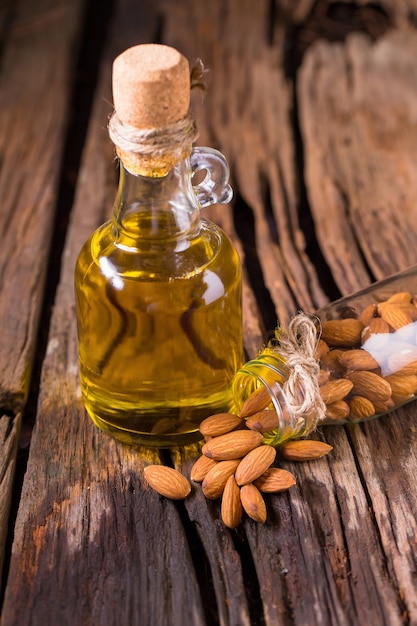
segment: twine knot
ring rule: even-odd
[[[318,340],[316,326],[310,317],[303,313],[298,313],[291,321],[287,329],[278,326],[275,334],[279,345],[275,348],[285,360],[286,364],[290,373],[287,380],[283,386],[283,390],[287,406],[295,418],[307,417],[307,428],[305,435],[313,431],[324,417],[326,408],[319,389],[318,378],[320,367],[315,357],[315,352]]]

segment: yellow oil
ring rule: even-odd
[[[139,247],[127,235],[117,231],[110,221],[93,234],[80,252],[75,275],[81,386],[84,404],[93,421],[102,429],[127,443],[162,447],[188,443],[200,437],[198,427],[201,420],[209,414],[228,410],[231,405],[231,379],[242,363],[241,276],[240,259],[230,241],[216,225],[202,218],[198,235],[192,237],[145,239]],[[164,234],[164,225],[159,217],[158,232]],[[139,224],[150,217],[135,216]],[[138,232],[137,225],[128,232]]]

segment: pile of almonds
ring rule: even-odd
[[[367,306],[356,319],[352,317],[330,320],[322,322],[322,332],[316,353],[321,368],[319,380],[321,395],[326,404],[326,416],[328,421],[354,421],[363,420],[388,411],[413,398],[417,391],[417,314],[416,300],[409,292],[399,292],[394,294],[385,301]]]
[[[385,301],[365,307],[358,317],[347,317],[322,321],[321,333],[316,352],[316,358],[320,365],[319,383],[321,396],[326,404],[326,422],[360,421],[388,411],[415,397],[417,392],[417,298],[406,292],[396,292]],[[271,399],[265,388],[260,388],[248,398],[239,415],[223,413],[208,417],[200,425],[200,431],[205,440],[201,456],[191,468],[191,481],[201,484],[206,499],[221,499],[221,515],[226,527],[235,528],[240,524],[244,512],[255,521],[265,523],[267,516],[264,494],[284,491],[295,485],[295,477],[289,471],[273,466],[278,455],[281,459],[293,461],[306,461],[319,458],[329,453],[332,447],[322,442],[308,439],[287,441],[275,447],[266,443],[266,435],[278,427],[278,417],[271,404]],[[163,496],[173,499],[184,499],[191,491],[191,484],[184,475],[174,469],[160,465],[151,465],[145,468],[145,476],[151,487]]]
[[[191,470],[191,481],[201,484],[202,491],[206,498],[212,500],[221,499],[221,517],[226,527],[235,528],[240,524],[244,512],[255,521],[263,523],[267,520],[267,510],[263,494],[285,491],[296,484],[295,476],[287,470],[272,466],[276,459],[277,453],[282,459],[294,461],[305,461],[319,458],[327,454],[332,448],[327,444],[314,440],[303,440],[287,441],[276,448],[264,442],[264,435],[278,426],[278,418],[275,410],[265,408],[266,403],[270,404],[270,397],[263,391],[253,393],[242,408],[240,416],[227,413],[216,414],[205,419],[200,425],[200,431],[205,439],[201,455],[194,464]],[[160,465],[152,465],[145,468],[145,477],[152,488],[162,495],[172,499],[183,499],[191,492],[191,485],[185,476],[171,468]]]

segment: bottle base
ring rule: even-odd
[[[111,423],[88,411],[89,416],[99,429],[125,444],[136,446],[141,446],[155,448],[171,448],[195,443],[202,439],[202,435],[196,425],[193,430],[188,430],[184,432],[143,432],[122,427],[116,424]]]

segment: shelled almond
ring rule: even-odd
[[[417,297],[407,292],[392,293],[385,301],[368,305],[361,311],[356,311],[355,316],[323,321],[319,330],[315,358],[321,367],[318,376],[319,391],[326,407],[326,422],[361,421],[390,410],[417,396],[417,328]],[[245,400],[239,415],[222,413],[208,417],[201,423],[200,430],[205,439],[201,454],[191,469],[191,481],[201,484],[202,493],[209,499],[221,499],[221,516],[225,525],[230,528],[238,527],[244,513],[257,522],[264,523],[267,518],[265,494],[282,492],[294,486],[297,481],[292,473],[275,465],[277,458],[288,462],[312,461],[328,454],[332,448],[328,444],[312,439],[291,440],[277,445],[270,434],[279,427],[285,432],[285,425],[279,424],[279,419],[285,421],[285,406],[279,418],[266,388],[260,387]],[[173,499],[185,498],[191,492],[191,485],[183,475],[170,468],[150,465],[145,471],[145,476],[151,486],[160,494]]]
[[[326,417],[328,421],[346,420],[357,421],[371,418],[378,414],[386,412],[415,397],[417,393],[417,298],[408,292],[398,292],[393,294],[384,301],[366,306],[363,310],[356,313],[357,317],[350,317],[323,321],[316,356],[321,368],[319,378],[320,390],[327,409]],[[346,394],[342,393],[346,384]]]
[[[255,521],[263,524],[267,518],[267,509],[263,494],[279,493],[288,490],[297,483],[293,474],[287,470],[277,467],[273,467],[277,454],[284,460],[309,461],[320,458],[331,451],[332,447],[319,441],[305,440],[297,442],[298,450],[291,457],[289,444],[278,445],[277,448],[264,442],[265,435],[278,426],[278,418],[275,410],[271,408],[265,409],[265,395],[257,392],[246,404],[245,411],[246,416],[243,426],[224,414],[210,416],[203,424],[204,433],[208,423],[210,432],[222,431],[221,435],[213,436],[202,446],[202,455],[194,464],[191,470],[191,479],[197,482],[202,482],[202,493],[209,499],[221,499],[221,516],[225,525],[230,528],[235,528],[240,522],[244,512]],[[230,431],[226,434],[221,426],[229,422]],[[250,411],[255,411],[251,416]]]

